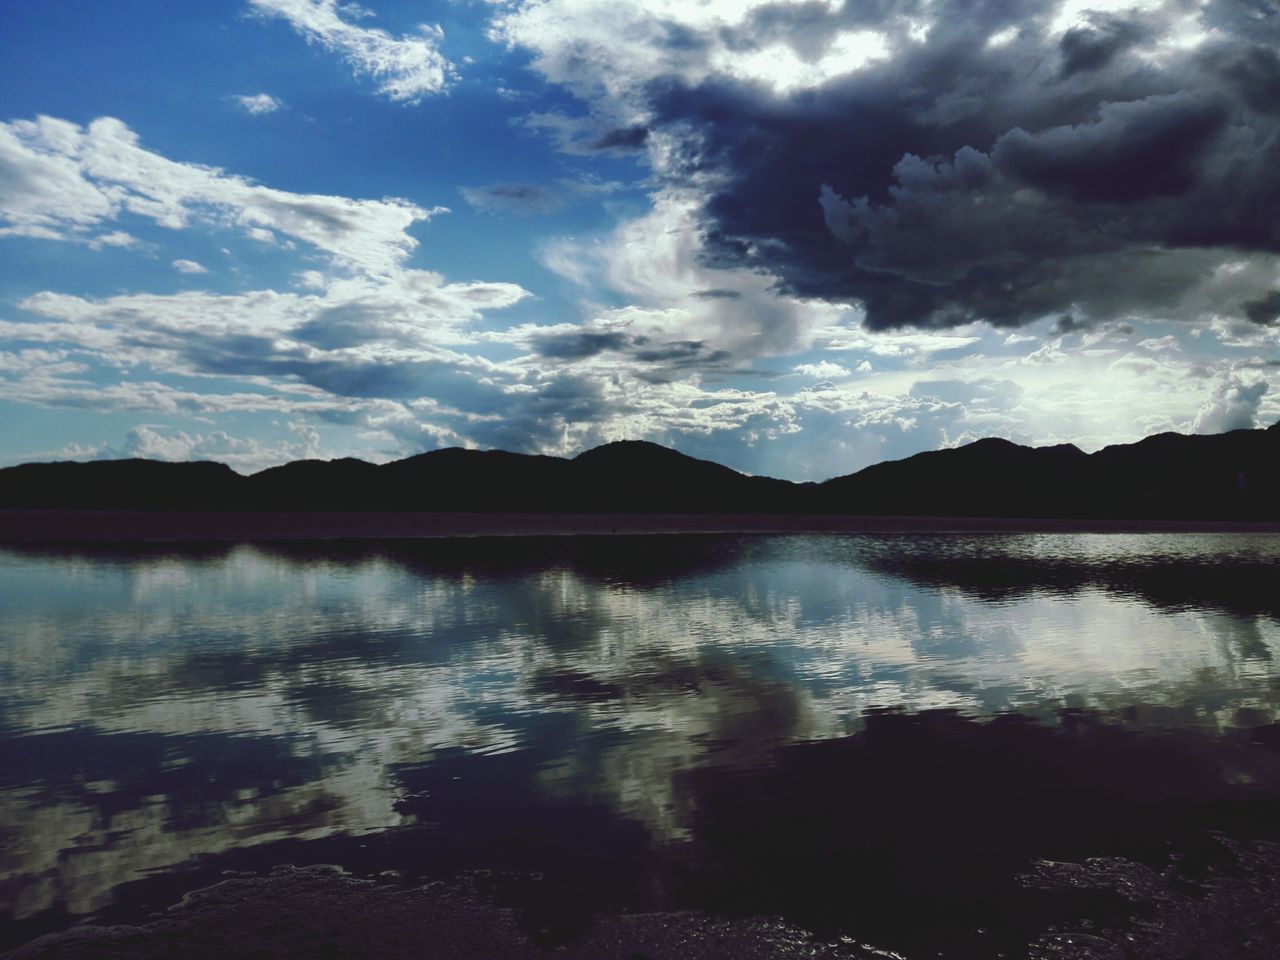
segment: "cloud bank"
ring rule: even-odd
[[[533,53],[535,70],[578,94],[598,126],[635,132],[662,181],[696,190],[703,263],[768,275],[789,295],[859,305],[870,329],[959,326],[977,321],[1013,327],[1068,313],[1095,322],[1136,316],[1182,317],[1224,262],[1274,263],[1280,248],[1280,201],[1273,172],[1280,162],[1280,14],[1274,5],[1232,0],[1147,2],[1104,13],[1043,0],[906,2],[893,4],[753,2],[680,5],[657,1],[599,5],[580,0],[535,0],[498,15],[494,35]],[[1273,269],[1216,309],[1239,315],[1242,302],[1265,302],[1278,283]]]
[[[512,112],[518,156],[475,154],[458,183],[392,166],[400,198],[376,191],[384,154],[334,150],[332,183],[375,187],[302,193],[246,143],[242,156],[267,182],[160,153],[143,140],[164,141],[161,120],[100,118],[86,125],[48,117],[0,123],[0,240],[13,245],[67,244],[68,262],[100,263],[93,282],[30,281],[0,306],[0,399],[37,408],[137,415],[110,437],[75,436],[81,450],[213,454],[260,466],[297,450],[383,459],[448,444],[567,454],[610,439],[647,438],[753,472],[819,480],[878,460],[998,434],[1029,443],[1074,442],[1088,449],[1162,430],[1213,430],[1269,423],[1280,415],[1280,392],[1272,389],[1280,331],[1279,58],[1275,5],[1218,0],[841,2],[516,0],[467,8],[499,43],[470,79],[453,77],[437,28],[402,36],[377,27],[367,11],[330,0],[251,0],[249,29],[303,51],[293,32],[265,28],[270,17],[375,80],[382,97],[418,110],[344,96],[339,119],[307,106],[325,135],[413,130],[417,142],[474,150],[455,106],[492,80],[494,108]],[[434,202],[442,191],[468,204],[453,235]],[[441,241],[449,264],[470,263],[460,281],[429,268]],[[278,101],[247,93],[236,105],[262,114]],[[332,71],[325,53],[295,63]],[[305,445],[286,423],[319,431]],[[456,100],[422,102],[456,84]],[[478,31],[466,49],[485,56]],[[208,100],[229,104],[221,83]]]

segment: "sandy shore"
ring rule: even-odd
[[[1004,532],[1101,532],[1105,533],[1166,532],[1280,533],[1280,523],[1167,520],[1136,521],[1014,518],[753,514],[400,513],[347,512],[205,512],[73,510],[0,510],[0,543],[81,542],[277,541],[508,536],[713,533]]]

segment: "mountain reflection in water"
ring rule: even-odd
[[[1018,883],[1034,861],[1120,854],[1153,863],[1175,852],[1191,872],[1214,857],[1209,830],[1266,838],[1280,828],[1280,686],[1273,658],[1280,645],[1279,537],[1264,535],[1031,535],[600,537],[216,547],[0,549],[0,908],[10,945],[83,918],[139,918],[229,870],[259,870],[287,860],[445,877],[476,868],[546,874],[537,892],[513,879],[505,892],[550,926],[572,931],[590,909],[703,907],[727,913],[782,914],[820,931],[845,931],[915,956],[1017,947],[1081,907]]]

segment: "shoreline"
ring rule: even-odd
[[[896,955],[854,943],[827,945],[800,927],[775,919],[718,917],[703,913],[601,914],[587,918],[580,931],[544,942],[518,910],[501,904],[465,880],[428,882],[357,877],[336,865],[280,866],[267,875],[232,878],[185,894],[182,900],[142,924],[105,926],[87,924],[38,938],[0,955],[0,960],[163,960],[231,960],[270,957],[291,960],[319,960],[342,957],[351,960],[419,960],[424,957],[464,960],[636,960],[875,960]]]
[[[0,544],[102,542],[238,542],[505,537],[691,534],[922,533],[1139,533],[1280,534],[1280,522],[1213,520],[1123,520],[1105,519],[703,513],[555,513],[325,512],[86,510],[0,509]]]

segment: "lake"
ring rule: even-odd
[[[1216,896],[1209,875],[1242,876],[1280,832],[1280,536],[1269,534],[662,535],[263,544],[0,547],[0,949],[79,922],[138,921],[231,872],[268,871],[274,864],[336,862],[364,876],[395,870],[412,877],[482,877],[497,896],[530,912],[546,936],[571,938],[593,911],[706,910],[721,914],[785,916],[826,938],[846,936],[909,956],[1014,956],[1072,930],[1130,930],[1135,910],[1156,917],[1198,883],[1197,903]],[[1116,873],[1140,868],[1170,887],[1136,907]],[[1094,870],[1087,883],[1055,866]]]

